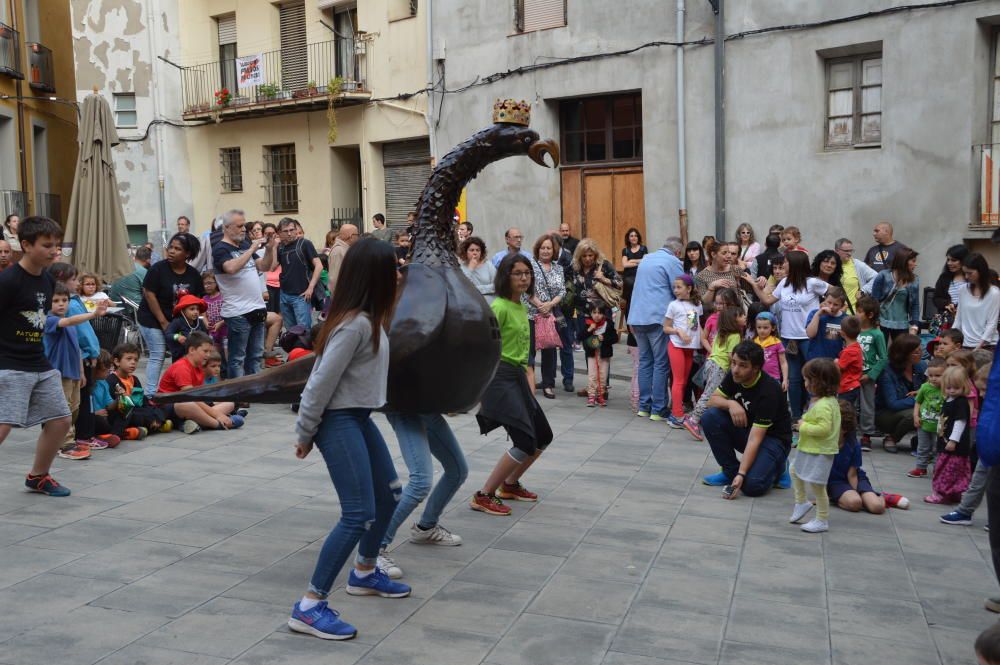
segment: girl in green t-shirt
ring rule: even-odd
[[[499,460],[482,487],[470,500],[470,508],[493,515],[511,515],[511,510],[501,499],[535,502],[538,496],[522,486],[519,479],[550,444],[553,437],[552,431],[527,379],[526,369],[529,351],[529,327],[527,313],[520,300],[524,294],[533,295],[534,290],[532,266],[527,258],[518,254],[511,254],[504,258],[498,267],[495,282],[496,299],[490,305],[497,319],[501,338],[501,359],[495,375],[480,401],[481,406],[477,418],[483,435],[501,426],[507,431],[513,445]]]
[[[747,318],[742,307],[727,307],[719,314],[717,331],[710,354],[704,365],[704,389],[701,397],[690,414],[680,423],[696,440],[703,441],[700,420],[708,405],[708,401],[718,388],[729,371],[731,354],[733,350],[742,340]],[[672,423],[671,427],[678,427]]]

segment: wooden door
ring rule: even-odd
[[[645,244],[650,245],[646,238],[644,208],[644,184],[642,166],[589,169],[562,169],[562,221],[570,225],[573,236],[593,238],[616,267],[624,242],[625,232],[632,227],[639,229]]]

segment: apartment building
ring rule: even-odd
[[[367,227],[373,214],[383,211],[392,225],[403,225],[407,211],[412,209],[431,170],[425,95],[405,100],[392,98],[426,86],[426,17],[417,1],[380,0],[359,2],[339,0],[299,0],[277,3],[266,0],[187,0],[180,5],[181,117],[191,125],[186,131],[194,215],[201,221],[232,207],[245,210],[248,218],[275,222],[286,215],[302,221],[308,235],[319,242],[330,228],[349,221]]]
[[[50,216],[63,224],[71,193],[77,154],[78,115],[73,104],[75,85],[69,7],[63,3],[44,3],[33,0],[0,0],[0,156],[0,210],[3,216],[40,214]]]
[[[920,252],[922,283],[931,286],[949,245],[963,242],[990,253],[989,237],[1000,219],[1000,107],[995,103],[1000,66],[997,44],[1000,4],[995,0],[903,11],[890,0],[853,0],[842,2],[759,2],[727,0],[725,10],[725,237],[732,238],[739,223],[749,222],[760,237],[772,223],[803,227],[806,247],[820,249],[846,235],[861,249],[872,244],[871,228],[880,219],[894,222],[897,237]],[[495,211],[516,209],[528,242],[565,220],[578,236],[593,236],[617,262],[628,227],[639,227],[651,248],[678,231],[682,181],[692,240],[716,233],[715,60],[712,43],[684,47],[685,169],[678,160],[677,47],[655,43],[676,39],[678,2],[634,0],[624,12],[619,4],[560,0],[434,0],[435,65],[449,91],[481,83],[445,99],[436,136],[439,149],[447,149],[487,123],[494,98],[521,98],[533,103],[532,127],[561,142],[563,162],[556,174],[513,160],[496,164],[468,187],[468,215],[490,246],[499,248],[508,219],[496,217]],[[685,0],[683,37],[690,43],[715,36],[715,14],[707,0]],[[645,45],[627,55],[605,56]],[[529,72],[505,75],[526,66]]]

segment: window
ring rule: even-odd
[[[238,90],[237,83],[236,63],[237,51],[237,30],[235,13],[216,18],[217,26],[217,35],[219,47],[219,89],[228,89],[231,94],[235,96]]]
[[[838,149],[854,147],[875,146],[881,144],[881,114],[882,66],[881,52],[826,60],[827,88],[826,149]]]
[[[388,7],[388,17],[390,21],[409,18],[417,16],[418,6],[418,0],[389,0]]]
[[[264,168],[263,172],[267,199],[265,203],[270,213],[296,212],[298,208],[298,195],[295,148],[294,144],[264,146]]]
[[[566,0],[514,0],[514,8],[515,30],[520,33],[566,26]]]
[[[222,192],[239,192],[243,191],[241,164],[241,154],[240,147],[220,148],[221,178]]]
[[[117,128],[135,128],[138,126],[135,97],[134,93],[116,93],[114,96],[114,103],[115,123]]]
[[[642,161],[642,133],[641,94],[629,94],[606,97],[596,97],[565,101],[560,104],[563,156],[565,163],[624,161]]]

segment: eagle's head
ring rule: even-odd
[[[542,140],[537,132],[525,126],[497,123],[489,132],[489,141],[496,150],[499,156],[505,157],[519,155],[526,155],[533,161],[542,166],[549,167],[545,160],[545,155],[550,155],[552,162],[551,167],[559,166],[559,151],[558,144],[551,139]]]

